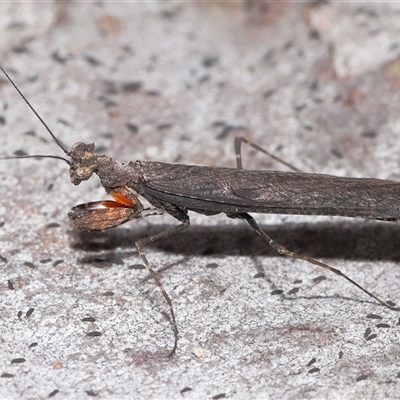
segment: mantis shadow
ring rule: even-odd
[[[364,221],[360,220],[346,225],[338,224],[333,221],[312,223],[286,223],[278,225],[261,226],[263,230],[277,242],[293,252],[315,258],[331,259],[400,261],[400,228],[392,223]],[[206,226],[192,226],[183,233],[173,235],[154,242],[145,247],[150,250],[151,248],[185,256],[202,255],[225,256],[277,256],[277,252],[253,230],[247,224],[242,225]],[[131,228],[121,227],[102,232],[91,232],[73,231],[73,248],[90,251],[112,250],[117,249],[121,250],[128,249],[135,251],[135,242],[141,238],[148,237],[167,229],[173,225],[155,225],[144,228]]]

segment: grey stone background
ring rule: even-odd
[[[147,252],[174,304],[180,331],[179,349],[172,359],[166,357],[174,342],[165,302],[139,259],[133,241],[176,224],[171,217],[150,217],[101,234],[81,234],[74,231],[66,213],[74,204],[106,198],[96,178],[75,188],[69,183],[68,168],[61,160],[24,160],[0,161],[0,240],[1,290],[0,323],[0,399],[60,398],[65,399],[148,399],[285,398],[370,399],[397,398],[400,369],[398,313],[383,308],[342,279],[306,263],[276,256],[245,224],[222,217],[193,216],[191,230],[148,247]],[[0,3],[0,62],[67,148],[77,141],[96,143],[98,150],[122,162],[138,159],[234,167],[233,137],[242,134],[305,171],[398,180],[400,176],[400,7],[398,3],[270,2],[100,2]],[[385,300],[399,301],[400,232],[396,225],[372,221],[286,216],[256,215],[266,232],[293,250],[331,263]],[[0,155],[62,153],[4,77],[0,77]],[[265,157],[246,150],[246,168],[282,168]],[[86,336],[95,330],[102,333],[97,337]],[[81,321],[92,316],[95,322]]]

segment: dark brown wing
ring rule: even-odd
[[[378,219],[400,219],[400,184],[394,181],[373,179],[349,178],[318,174],[308,174],[274,171],[256,171],[157,163],[145,163],[143,172],[146,182],[143,186],[149,195],[166,202],[195,211],[236,212],[279,213],[286,214],[337,215]]]

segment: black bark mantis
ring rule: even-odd
[[[400,184],[394,181],[364,178],[348,178],[321,174],[303,173],[287,163],[284,163],[297,172],[285,172],[265,170],[243,170],[240,150],[242,141],[270,156],[275,157],[262,148],[244,138],[236,137],[235,144],[237,168],[226,168],[139,161],[119,164],[107,156],[94,154],[94,144],[75,143],[70,150],[66,150],[1,66],[2,71],[57,144],[69,159],[63,157],[46,155],[3,157],[2,159],[37,157],[61,159],[69,165],[71,183],[77,185],[91,178],[93,174],[98,176],[102,186],[116,201],[101,201],[78,205],[70,210],[69,215],[77,229],[90,230],[105,230],[142,216],[144,208],[138,196],[142,196],[157,210],[168,213],[179,221],[178,225],[154,235],[137,241],[136,248],[168,304],[174,331],[174,343],[171,355],[175,353],[178,341],[178,327],[172,302],[147,258],[143,249],[147,244],[174,234],[183,232],[190,227],[189,211],[209,216],[223,213],[230,217],[244,220],[280,254],[306,261],[326,269],[342,277],[384,306],[397,311],[396,307],[383,301],[339,270],[312,258],[295,253],[278,244],[262,230],[250,213],[262,213],[359,217],[370,219],[398,222],[400,218]]]

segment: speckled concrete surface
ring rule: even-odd
[[[384,399],[398,397],[399,351],[399,314],[381,307],[344,281],[311,265],[277,256],[244,224],[220,216],[209,218],[193,214],[191,230],[148,247],[147,252],[174,303],[180,331],[179,349],[172,359],[166,357],[174,341],[165,303],[137,254],[133,241],[176,224],[171,217],[150,217],[98,235],[75,233],[66,213],[74,204],[106,198],[96,178],[78,187],[70,185],[67,166],[60,161],[31,159],[0,162],[0,264],[2,273],[0,319],[0,398],[9,399],[63,398],[135,399],[274,398]],[[304,170],[350,176],[400,179],[400,71],[400,5],[392,3],[246,3],[216,2],[202,3],[159,2],[145,3],[100,2],[84,3],[0,3],[0,62],[67,148],[77,141],[94,142],[101,152],[123,162],[139,159],[234,167],[233,137],[240,133]],[[292,250],[330,262],[382,298],[399,302],[400,231],[395,224],[327,218],[256,215],[266,232]],[[11,155],[20,150],[30,154],[61,154],[58,148],[5,79],[0,77],[0,155]],[[281,168],[262,156],[245,157],[245,165],[250,168]]]

